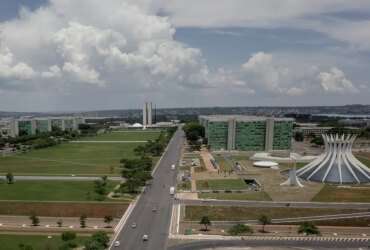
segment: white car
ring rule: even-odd
[[[145,241],[148,241],[149,238],[148,235],[144,234],[142,238],[144,242]]]
[[[171,166],[171,170],[175,170],[176,168],[175,164],[172,164]]]
[[[115,241],[114,243],[114,247],[119,247],[120,245],[120,241]]]
[[[134,222],[135,223],[132,223],[131,227],[134,228],[138,227],[136,226],[138,225]]]

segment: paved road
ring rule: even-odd
[[[173,164],[178,164],[181,153],[181,148],[183,143],[184,137],[182,130],[180,128],[175,134],[169,145],[168,149],[164,154],[154,174],[153,182],[151,186],[140,198],[135,208],[129,217],[125,225],[117,238],[121,243],[120,247],[112,247],[112,249],[129,250],[162,250],[166,248],[173,201],[173,197],[170,196],[169,190],[171,186],[175,186],[176,180],[176,171],[171,170],[170,167]],[[149,239],[147,242],[143,242],[142,237],[145,234],[149,235]],[[131,226],[134,221],[138,225],[134,230]],[[157,212],[152,211],[153,207],[157,208]]]
[[[47,180],[66,181],[92,181],[96,180],[101,179],[101,177],[87,176],[15,176],[15,181],[20,180],[27,180],[32,181],[43,180]],[[117,181],[121,181],[124,179],[120,177],[108,177],[108,180]],[[5,178],[4,176],[0,176],[0,180],[5,180]]]
[[[142,141],[144,140],[138,141],[96,141],[90,140],[92,141],[70,141],[70,143],[145,143],[149,141]]]
[[[272,246],[270,247],[278,246],[279,248],[286,247],[296,247],[299,249],[332,249],[360,249],[358,248],[368,249],[369,242],[367,241],[362,242],[358,241],[335,241],[335,239],[326,241],[313,241],[307,240],[301,239],[303,240],[296,239],[298,240],[209,240],[187,243],[181,244],[168,248],[168,250],[200,250],[219,249],[233,247],[259,247],[263,246],[265,247]]]
[[[346,209],[344,208],[353,209],[370,208],[370,203],[332,203],[330,202],[326,203],[320,202],[288,202],[254,201],[240,201],[208,200],[197,200],[181,199],[179,202],[186,205],[210,206],[234,206],[257,207],[283,207],[306,208],[337,208]]]

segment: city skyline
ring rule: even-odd
[[[143,102],[148,98],[163,107],[250,106],[289,106],[369,104],[370,94],[369,72],[370,4],[366,1],[358,1],[355,5],[347,1],[284,1],[276,4],[271,1],[219,1],[217,6],[206,0],[190,4],[183,1],[125,0],[95,1],[47,0],[17,1],[4,0],[0,13],[0,111],[63,111],[140,108]]]

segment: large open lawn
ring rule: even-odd
[[[20,250],[19,244],[30,245],[34,250],[41,250],[45,249],[52,250],[58,250],[63,244],[63,242],[60,235],[54,235],[49,239],[47,235],[18,235],[20,234],[12,235],[4,235],[0,234],[0,241],[1,249],[8,250]],[[88,237],[79,237],[74,241],[80,246],[82,246],[84,241],[86,241]]]
[[[185,213],[185,220],[192,221],[199,221],[203,216],[207,216],[211,219],[209,220],[222,221],[255,220],[256,220],[262,215],[266,215],[272,219],[285,218],[289,218],[309,216],[327,215],[336,214],[343,214],[347,213],[364,212],[368,209],[344,209],[322,208],[287,208],[283,207],[273,208],[260,207],[262,208],[252,207],[211,206],[186,206]]]
[[[91,137],[86,137],[79,139],[82,141],[144,141],[153,140],[157,139],[160,134],[161,130],[156,130],[158,131],[117,131],[101,134],[97,136]]]
[[[6,157],[0,157],[0,174],[11,172],[16,175],[73,175],[119,175],[119,161],[123,158],[130,158],[135,157],[133,150],[139,145],[141,145],[145,142],[133,143],[109,143],[109,141],[146,141],[159,137],[160,131],[157,131],[133,131],[113,132],[91,137],[85,137],[80,140],[87,141],[108,141],[107,143],[96,143],[92,142],[84,143],[65,143],[52,147],[37,150],[33,150],[27,153]]]
[[[234,193],[203,193],[199,194],[199,198],[206,199],[210,199],[229,200],[245,200],[264,201],[271,201],[271,199],[267,193],[262,191],[250,191],[252,192]]]
[[[14,200],[37,201],[87,201],[94,200],[95,196],[94,190],[94,186],[93,182],[87,181],[17,181],[13,184],[7,184],[3,181],[0,185],[0,200]],[[110,181],[108,184],[107,190],[111,191],[118,182],[114,182]]]
[[[70,143],[65,143],[57,146],[32,151],[27,153],[14,155],[9,157],[0,157],[0,173],[4,173],[11,172],[16,175],[24,174],[37,175],[87,175],[118,175],[119,171],[119,161],[123,158],[130,158],[134,157],[133,149],[142,143],[119,144],[109,143],[84,143],[80,144]]]
[[[196,181],[197,189],[200,190],[239,190],[246,189],[247,187],[246,183],[241,179],[211,179],[207,180],[198,180]]]
[[[325,185],[321,190],[313,199],[313,201],[324,202],[370,202],[370,187],[368,186],[360,185],[358,186],[344,187],[333,185]]]

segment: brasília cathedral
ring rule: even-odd
[[[357,159],[356,159],[352,153],[352,147],[357,135],[337,135],[322,135],[325,143],[325,152],[316,159],[296,172],[298,177],[306,180],[326,183],[347,184],[357,184],[370,182],[370,169],[362,163]]]

